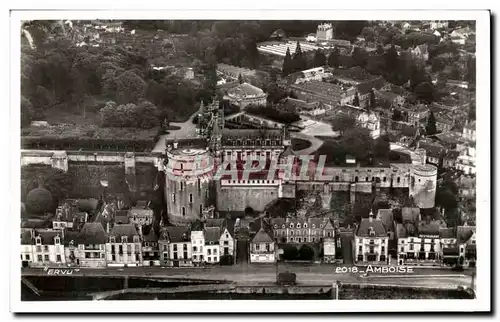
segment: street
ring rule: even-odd
[[[303,285],[330,285],[336,281],[347,283],[362,283],[418,286],[455,288],[460,285],[469,287],[471,283],[471,272],[454,272],[448,269],[435,269],[431,268],[421,269],[414,269],[412,273],[390,273],[386,274],[374,273],[366,277],[361,273],[336,273],[336,266],[328,265],[302,265],[279,263],[278,272],[288,271],[297,274],[297,283]],[[234,282],[241,285],[250,285],[276,283],[276,265],[250,265],[243,263],[232,266],[217,266],[205,268],[177,268],[155,267],[105,268],[99,269],[81,268],[77,271],[73,271],[72,276],[139,276],[151,278],[188,279],[223,280]],[[26,268],[22,270],[22,275],[47,275],[46,270],[35,268]]]

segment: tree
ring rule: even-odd
[[[387,69],[387,73],[390,74],[396,71],[398,67],[399,59],[399,57],[396,49],[394,45],[392,45],[383,56],[384,57],[385,65]]]
[[[352,57],[356,66],[364,67],[366,65],[367,57],[368,57],[366,52],[362,49],[358,47],[355,47],[352,54]]]
[[[300,43],[301,42],[297,41],[295,52],[293,56],[292,62],[293,66],[292,68],[293,72],[296,72],[301,71],[307,69],[307,63],[306,58],[301,49]]]
[[[340,150],[348,152],[346,153],[353,156],[358,160],[368,160],[373,153],[374,147],[374,140],[371,138],[369,130],[364,128],[356,127],[345,131],[344,135],[338,140]]]
[[[369,105],[370,109],[374,109],[376,106],[376,99],[375,94],[373,89],[371,89],[369,93]]]
[[[328,57],[328,64],[329,66],[334,68],[338,68],[339,64],[339,52],[338,48],[335,47],[331,52],[329,56]]]
[[[374,41],[377,34],[373,28],[371,27],[364,27],[361,32],[361,36],[368,42],[370,42]]]
[[[386,157],[389,155],[390,149],[390,145],[389,138],[386,136],[381,136],[375,140],[374,153],[375,156],[382,157]]]
[[[292,245],[284,245],[283,250],[283,259],[286,260],[296,260],[298,256],[298,252],[296,247]]]
[[[433,112],[431,111],[429,116],[427,120],[426,130],[426,134],[429,135],[433,135],[437,133],[436,120]]]
[[[356,92],[354,97],[352,105],[359,107],[360,105],[359,96],[358,92]]]
[[[21,126],[28,126],[34,118],[35,116],[35,111],[32,104],[31,104],[30,100],[23,96],[21,96]]]
[[[31,190],[28,194],[26,200],[26,206],[30,213],[37,214],[43,214],[49,211],[52,207],[53,203],[52,194],[46,189],[41,187]]]
[[[241,74],[241,72],[238,77],[239,84],[243,84],[244,82],[243,78]]]
[[[131,71],[126,71],[118,76],[115,81],[116,83],[116,91],[117,103],[121,104],[136,103],[140,99],[144,97],[146,90],[147,85],[141,77]]]
[[[340,114],[340,115],[331,121],[333,131],[339,131],[341,136],[343,136],[345,132],[346,131],[350,129],[355,128],[356,124],[356,120],[353,116],[343,113]]]
[[[467,63],[467,69],[465,77],[466,81],[467,81],[471,84],[469,85],[475,85],[476,81],[476,59],[472,56],[468,58]]]
[[[319,49],[315,51],[313,62],[313,67],[320,67],[326,65],[326,57],[324,53]]]
[[[289,47],[288,47],[286,52],[283,64],[282,72],[282,76],[287,76],[293,72],[293,65],[292,58],[291,56]]]
[[[431,83],[427,82],[424,82],[417,85],[414,90],[415,96],[416,94],[416,99],[425,103],[428,104],[434,101],[435,97],[435,91],[434,87]]]
[[[299,250],[298,254],[298,258],[301,260],[305,260],[308,261],[313,260],[314,256],[314,250],[308,245],[302,245],[302,246]]]

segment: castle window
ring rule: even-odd
[[[369,181],[369,177],[366,177],[366,180],[364,181],[368,182]]]
[[[176,201],[176,194],[174,193],[172,193],[172,202],[175,203]]]
[[[198,177],[197,181],[198,185],[198,190],[202,189],[201,188],[201,181]]]
[[[336,180],[338,183],[339,179],[339,176],[336,176],[335,178],[335,182]]]
[[[397,183],[400,183],[400,177],[397,177]]]
[[[358,182],[358,176],[355,177],[355,182]]]
[[[185,207],[182,207],[182,216],[185,216],[186,215],[186,211]]]
[[[298,229],[296,232],[297,233],[295,234],[300,236],[300,231]]]
[[[386,182],[386,177],[383,177],[383,182]]]
[[[191,192],[189,195],[189,202],[192,203],[193,203],[193,195]]]
[[[180,182],[180,191],[183,191],[184,185],[184,183],[182,182]]]
[[[180,163],[180,170],[183,171],[183,163]]]

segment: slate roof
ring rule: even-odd
[[[181,226],[177,227],[173,226],[169,226],[165,228],[171,243],[185,242],[189,242],[190,240],[190,231],[189,227],[185,226]]]
[[[148,233],[144,236],[143,240],[146,242],[157,242],[159,238],[152,226],[150,224],[150,227]]]
[[[381,220],[384,227],[387,232],[394,232],[394,222],[393,213],[391,209],[379,209],[378,211],[377,218]]]
[[[92,198],[90,199],[81,199],[77,200],[77,207],[81,210],[90,210],[92,211],[97,209],[99,202],[97,199]]]
[[[460,153],[459,151],[451,150],[447,152],[445,156],[446,159],[451,159],[456,160],[458,157]]]
[[[128,212],[127,210],[118,210],[115,215],[114,222],[118,224],[127,224],[129,223],[129,219]]]
[[[274,241],[266,231],[261,227],[257,233],[252,240],[252,243],[273,243]]]
[[[79,232],[71,231],[66,231],[65,234],[63,242],[65,246],[69,246],[73,241],[73,245],[76,246],[79,244],[81,239],[80,234]]]
[[[107,239],[106,233],[101,223],[97,222],[88,222],[84,224],[84,225],[80,233],[81,240],[79,241],[83,244],[105,244]]]
[[[115,224],[109,235],[109,236],[120,237],[127,236],[128,240],[128,242],[132,242],[134,236],[137,236],[138,234],[137,230],[133,224]]]
[[[452,228],[440,228],[439,230],[439,234],[440,238],[445,239],[451,239],[456,238],[455,230]]]
[[[405,228],[403,224],[399,223],[397,224],[396,225],[396,238],[405,238],[407,237],[407,233]]]
[[[382,88],[385,84],[386,82],[384,78],[382,77],[378,77],[376,78],[359,84],[354,87],[356,87],[359,94],[362,95],[367,94],[370,90],[374,89],[378,89]]]
[[[222,229],[226,225],[225,221],[226,220],[221,218],[217,219],[213,218],[215,219],[206,219],[204,226],[207,227],[218,227]]]
[[[42,245],[49,245],[54,244],[54,238],[57,236],[61,237],[62,240],[63,235],[61,231],[57,230],[48,230],[42,229],[40,230],[35,230],[35,237],[36,237],[40,236],[41,238]]]
[[[459,244],[462,244],[467,242],[475,232],[476,228],[475,226],[458,226],[457,229],[457,240]]]
[[[420,222],[418,229],[419,235],[439,235],[441,226],[441,222],[436,220],[428,222]]]
[[[356,236],[361,237],[387,237],[387,234],[383,224],[381,220],[377,219],[373,219],[370,222],[370,218],[362,218],[358,228],[356,232]],[[374,236],[370,236],[370,232],[372,228],[375,233],[375,235]]]
[[[416,207],[403,207],[402,210],[402,219],[403,223],[408,222],[417,223],[420,219],[420,209]]]
[[[34,244],[34,240],[32,237],[33,231],[34,230],[30,229],[21,228],[21,245],[32,245]]]
[[[151,209],[136,208],[134,207],[128,211],[128,217],[136,215],[139,217],[152,217],[153,215],[153,210]]]
[[[218,243],[221,235],[221,229],[218,227],[208,227],[206,228],[205,229],[205,233],[204,235],[206,244],[211,242],[214,243]]]

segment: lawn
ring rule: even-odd
[[[99,125],[100,121],[100,116],[98,111],[92,110],[83,111],[79,112],[57,108],[53,108],[45,111],[45,115],[44,120],[47,121],[50,125],[63,124],[89,125]]]
[[[292,144],[292,149],[296,151],[298,151],[309,148],[312,145],[310,141],[298,138],[292,138],[291,142]]]

